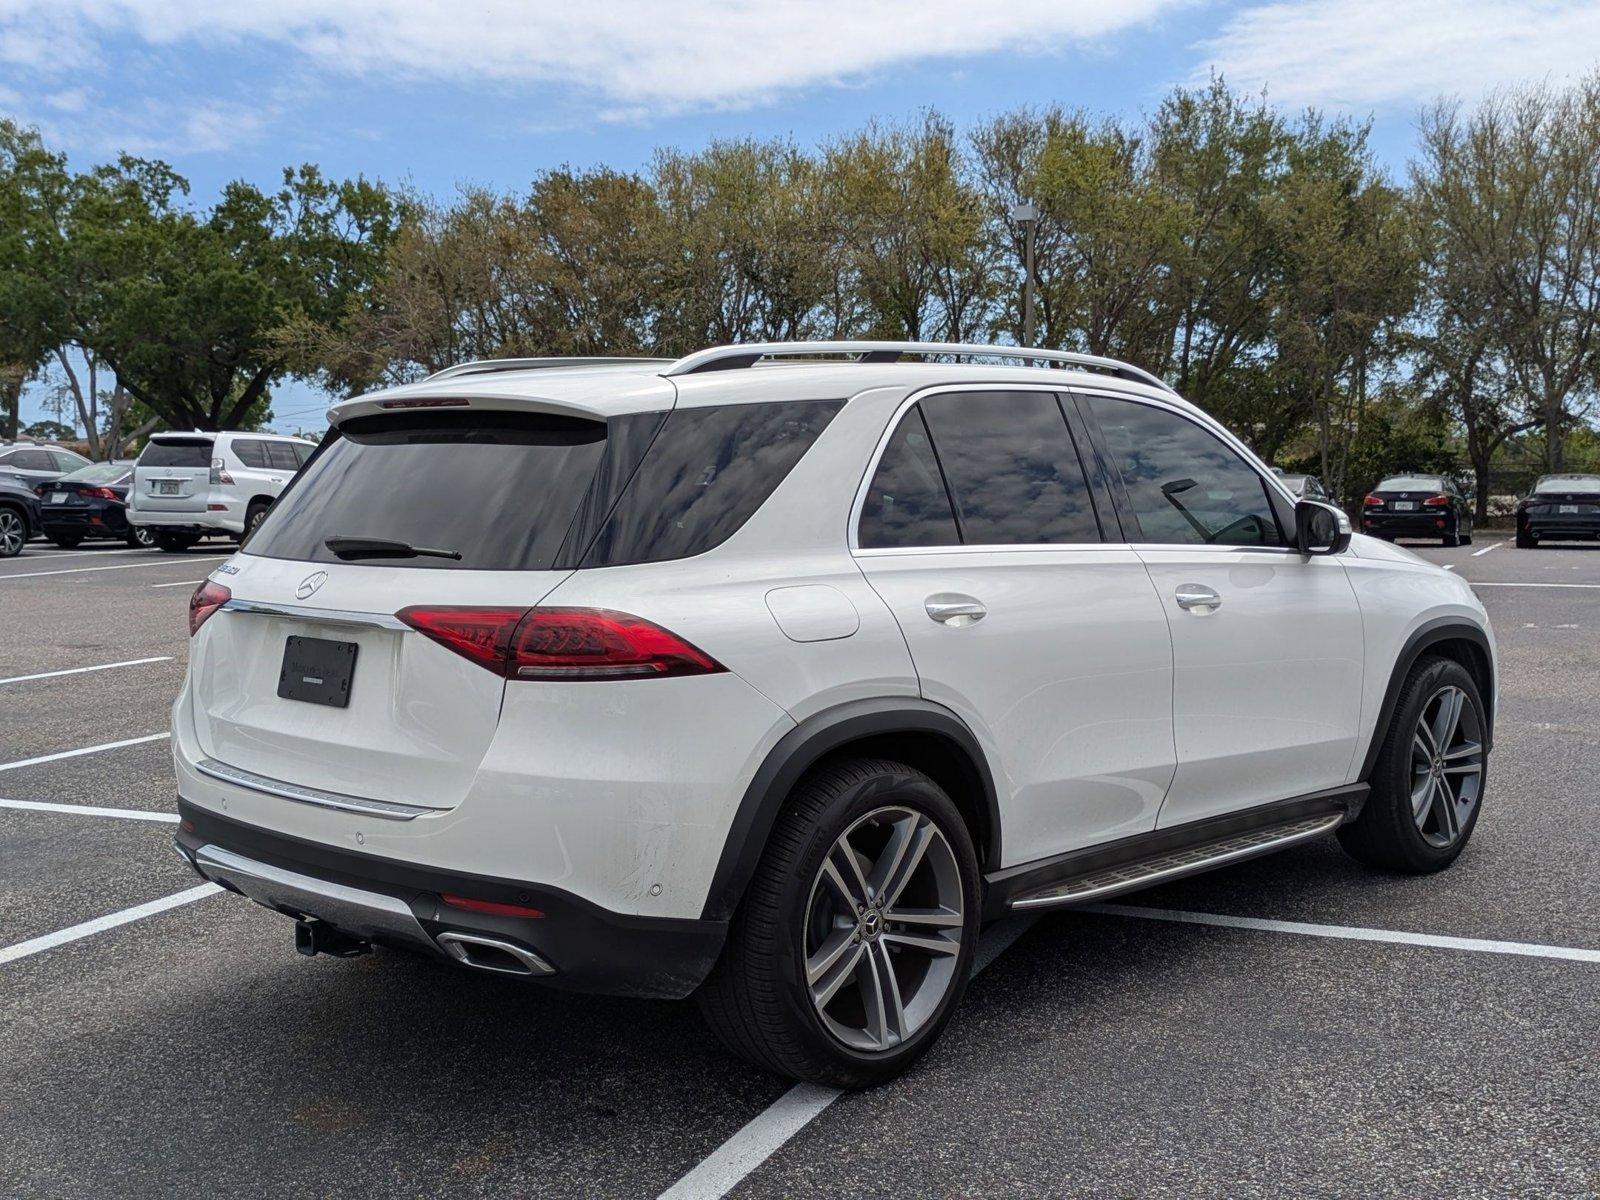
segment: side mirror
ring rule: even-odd
[[[1307,555],[1329,555],[1341,553],[1351,544],[1352,527],[1348,517],[1342,510],[1332,505],[1312,500],[1300,500],[1295,506],[1296,544],[1301,553]]]

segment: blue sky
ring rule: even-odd
[[[1492,87],[1535,79],[1565,80],[1590,69],[1600,52],[1600,4],[1593,0],[1243,0],[741,0],[593,0],[588,5],[470,0],[0,0],[0,112],[34,125],[81,167],[124,150],[168,160],[190,179],[200,204],[232,177],[271,184],[283,165],[314,160],[335,176],[361,174],[443,195],[466,183],[520,190],[541,169],[565,163],[639,167],[659,145],[698,146],[716,137],[786,135],[810,144],[878,118],[901,119],[933,106],[963,125],[1017,105],[1061,104],[1123,114],[1151,108],[1173,85],[1201,81],[1213,70],[1291,110],[1308,104],[1374,120],[1374,145],[1391,170],[1403,172],[1418,106],[1443,93],[1472,99]],[[286,415],[318,407],[318,395],[292,385],[279,390],[276,411]],[[41,386],[25,402],[25,419],[37,418]]]

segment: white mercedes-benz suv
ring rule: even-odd
[[[1496,693],[1494,643],[1485,612],[1465,582],[1386,542],[1355,535],[1337,508],[1295,499],[1228,430],[1137,367],[1069,353],[999,347],[855,342],[748,345],[707,350],[680,360],[534,360],[473,363],[332,407],[329,436],[252,537],[193,594],[188,675],[172,716],[182,852],[201,875],[292,918],[303,953],[361,954],[377,943],[447,956],[467,967],[593,992],[697,998],[729,1047],[776,1072],[841,1086],[865,1086],[901,1072],[935,1040],[963,993],[982,924],[1011,911],[1073,906],[1332,834],[1361,862],[1389,871],[1434,872],[1459,855],[1481,810]]]

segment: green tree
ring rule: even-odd
[[[292,360],[280,332],[299,320],[334,325],[373,282],[394,227],[395,206],[385,190],[363,180],[333,183],[309,166],[284,172],[282,187],[271,195],[243,182],[230,184],[213,210],[198,214],[178,204],[188,187],[164,164],[126,157],[79,179],[67,226],[75,328],[82,346],[110,368],[131,397],[176,428],[238,428],[262,419],[272,383],[290,372]]]
[[[71,181],[64,158],[47,150],[36,132],[0,118],[0,434],[11,439],[17,437],[22,386],[61,342],[65,302],[57,279],[63,247],[61,222],[70,197]]]

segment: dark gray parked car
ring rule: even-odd
[[[30,487],[37,488],[39,484],[52,483],[64,475],[90,465],[92,461],[75,452],[60,447],[31,444],[0,444],[0,472],[10,472]]]
[[[28,539],[40,532],[41,526],[39,501],[27,483],[13,473],[0,469],[0,558],[13,557],[20,553]]]

